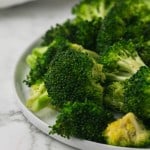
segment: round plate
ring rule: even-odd
[[[35,42],[27,49],[25,51],[19,59],[16,65],[15,71],[14,74],[14,91],[17,98],[16,98],[20,108],[23,113],[28,120],[35,126],[42,131],[47,134],[49,134],[49,126],[54,124],[57,115],[58,114],[49,108],[44,109],[41,111],[37,113],[35,113],[31,112],[25,105],[27,97],[28,99],[29,93],[29,89],[23,82],[23,81],[25,78],[29,69],[26,63],[26,58],[29,53],[31,53],[31,50],[35,47],[37,47],[41,40],[41,39]],[[61,137],[57,135],[49,135],[53,138],[61,142],[76,148],[83,150],[126,150],[137,150],[137,148],[127,148],[114,146],[103,144],[98,143],[85,140],[83,140],[75,138],[68,139]],[[145,150],[145,148],[143,149],[141,148],[140,150]],[[149,148],[146,149],[148,149],[150,150]]]

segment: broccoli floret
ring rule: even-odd
[[[145,120],[149,120],[150,118],[150,89],[149,91],[150,85],[150,70],[148,67],[144,66],[143,66],[131,77],[123,82],[114,82],[107,87],[105,91],[104,100],[105,105],[107,105],[107,106],[123,113],[133,112],[134,114],[144,121]],[[118,94],[119,92],[119,96]]]
[[[49,46],[42,47],[38,47],[35,49],[33,51],[27,58],[27,64],[29,64],[30,70],[28,75],[27,76],[25,81],[24,81],[28,86],[32,86],[32,85],[36,84],[36,82],[42,81],[44,80],[44,76],[47,71],[49,67],[49,63],[52,61],[55,56],[57,52],[58,51],[62,50],[66,48],[66,43],[64,39],[59,37],[60,38],[56,38]]]
[[[137,118],[134,114],[129,112],[129,113],[122,117],[123,118],[118,119],[115,121],[109,124],[107,128],[105,130],[103,134],[108,144],[113,145],[119,146],[134,147],[147,147],[150,142],[150,131],[146,129],[143,123],[139,120]]]
[[[51,99],[52,98],[48,97],[48,95],[47,91],[43,82],[38,82],[40,83],[37,83],[31,86],[31,91],[30,96],[26,103],[26,106],[31,110],[34,112],[37,112],[46,107],[50,106],[50,103]]]
[[[27,74],[26,80],[24,80],[25,83],[29,86],[30,86],[38,80],[41,75],[41,72],[39,72],[43,69],[41,69],[39,63],[40,61],[38,60],[42,59],[44,53],[47,51],[48,47],[46,46],[42,47],[37,47],[32,50],[32,53],[27,56],[26,61],[26,62],[29,67],[31,71],[30,72],[28,76]],[[37,67],[38,66],[40,67]],[[35,78],[32,78],[33,77]]]
[[[44,47],[37,47],[33,49],[31,54],[28,55],[26,59],[27,65],[31,68],[35,68],[37,60],[42,57],[42,55],[46,52],[48,47],[46,46]]]
[[[114,118],[112,113],[95,104],[94,103],[89,101],[84,101],[86,102],[78,102],[70,103],[70,102],[66,104],[65,105],[58,116],[56,122],[51,128],[50,134],[54,134],[56,133],[64,137],[65,137],[69,138],[73,136],[78,138],[90,140],[98,142],[104,142],[102,135],[102,131],[108,126],[106,125],[115,119],[112,118]]]
[[[125,93],[124,104],[125,104],[124,111],[129,112],[129,111],[135,113],[136,115],[144,120],[145,119],[150,119],[150,70],[149,68],[145,66],[146,67],[141,67],[139,71],[135,74],[126,82],[125,86],[125,90],[124,95]]]
[[[42,45],[46,46],[50,44],[56,37],[62,37],[73,43],[76,43],[83,46],[83,47],[87,49],[94,50],[96,49],[96,42],[97,34],[100,28],[101,24],[101,18],[97,18],[90,21],[86,21],[80,20],[77,21],[73,20],[67,20],[65,23],[61,24],[57,24],[56,27],[53,27],[48,30],[44,36],[43,39]]]
[[[101,103],[103,95],[103,88],[100,84],[105,80],[105,76],[102,70],[102,65],[98,63],[99,55],[92,51],[84,49],[82,46],[75,44],[70,43],[68,47],[65,51],[60,51],[55,57],[51,63],[50,63],[48,72],[46,74],[45,79],[45,83],[49,96],[53,98],[52,99],[51,103],[57,106],[58,107],[62,107],[65,102],[70,101],[84,101],[85,99],[89,99],[98,103],[99,104]]]
[[[47,46],[48,45],[57,37],[63,37],[64,39],[68,39],[69,41],[73,41],[74,37],[74,34],[76,30],[76,26],[74,22],[75,21],[69,20],[65,21],[64,23],[60,24],[56,24],[56,26],[52,27],[47,31],[43,37],[43,41],[42,41],[41,45]]]
[[[97,52],[100,53],[101,53],[106,50],[114,43],[121,39],[123,39],[127,40],[131,39],[135,42],[133,43],[137,43],[140,38],[144,35],[145,30],[149,29],[149,26],[145,24],[150,20],[150,10],[147,6],[147,5],[144,0],[128,0],[120,1],[122,0],[117,0],[115,4],[106,17],[105,17],[100,30],[99,31],[97,39]]]
[[[76,16],[77,20],[78,18],[84,20],[89,20],[89,21],[93,19],[94,18],[102,17],[103,18],[105,17],[113,5],[115,0],[81,0],[81,2],[80,3],[75,5],[72,9],[72,13]]]
[[[73,41],[70,42],[76,43],[83,46],[84,48],[89,49],[93,51],[97,50],[96,49],[96,43],[97,35],[100,29],[102,20],[101,18],[96,18],[90,21],[81,21],[81,20],[76,23],[76,30],[74,34],[74,38]]]
[[[129,78],[138,71],[141,66],[145,66],[144,62],[141,59],[135,49],[135,48],[134,44],[130,41],[121,41],[117,42],[111,46],[110,45],[109,49],[104,52],[101,56],[101,62],[104,66],[104,67],[106,74],[108,80],[121,81],[125,80]]]
[[[126,83],[122,82],[112,82],[112,83],[106,86],[104,92],[104,97],[103,102],[105,106],[111,109],[116,112],[122,112],[124,104],[124,84]]]
[[[142,59],[146,65],[150,67],[150,49],[149,51],[150,47],[150,36],[148,41],[148,38],[147,40],[143,38],[142,38],[137,42],[136,49],[139,55]],[[146,31],[148,32],[146,33],[150,35],[150,31]],[[145,36],[148,37],[148,36],[149,35]],[[150,24],[149,25],[150,27]]]

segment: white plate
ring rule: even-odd
[[[29,89],[23,82],[29,69],[27,65],[25,60],[28,54],[32,52],[30,51],[39,44],[37,43],[40,43],[40,40],[38,40],[35,42],[27,49],[25,51],[19,59],[16,65],[14,76],[14,91],[16,95],[18,104],[26,118],[34,125],[39,129],[45,133],[48,134],[49,132],[49,128],[48,126],[53,124],[55,122],[56,114],[53,110],[47,109],[45,109],[36,114],[32,113],[25,105],[26,101],[27,98],[29,93]],[[103,144],[93,142],[85,140],[81,140],[76,138],[66,139],[57,135],[49,135],[53,138],[61,142],[76,148],[83,150],[137,150],[137,148],[127,148],[119,147]],[[143,149],[141,148],[140,150],[145,150],[145,148]],[[150,150],[150,148],[146,148],[148,149]]]

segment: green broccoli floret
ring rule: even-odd
[[[145,37],[148,37],[149,35],[149,38],[148,39],[144,38],[144,37],[139,40],[136,45],[136,49],[139,55],[147,66],[150,66],[150,50],[149,52],[150,46],[150,37],[149,34],[150,36],[150,29],[149,27],[149,31],[146,30],[146,28],[145,28],[147,35],[146,33]],[[149,25],[150,26],[150,22]]]
[[[27,99],[26,106],[31,110],[34,112],[37,112],[46,107],[50,106],[51,99],[52,98],[48,97],[48,95],[47,91],[43,82],[38,82],[40,83],[37,83],[31,86],[31,91],[29,99]]]
[[[102,131],[108,126],[106,125],[115,119],[112,118],[114,118],[112,113],[95,104],[94,103],[89,101],[84,101],[86,102],[78,102],[70,103],[70,102],[66,104],[65,105],[58,116],[56,122],[51,128],[50,134],[54,134],[56,133],[64,137],[65,137],[69,138],[73,136],[78,138],[90,140],[98,142],[104,142],[104,140],[102,136]]]
[[[105,88],[104,93],[104,97],[103,102],[106,107],[111,109],[112,110],[116,112],[122,112],[124,104],[124,84],[126,83],[122,82],[112,82],[112,83],[107,85]]]
[[[123,39],[127,40],[131,39],[135,42],[133,43],[137,43],[140,38],[144,35],[145,31],[145,30],[149,29],[148,23],[147,23],[150,19],[150,10],[144,0],[126,0],[120,1],[122,0],[116,0],[116,2],[112,9],[111,9],[106,17],[105,17],[100,30],[99,31],[97,39],[97,52],[100,53],[101,53],[106,50],[114,43],[121,39]]]
[[[84,48],[89,49],[93,51],[97,50],[96,49],[97,37],[97,35],[100,29],[102,20],[101,18],[96,18],[90,21],[85,21],[81,20],[76,23],[76,29],[74,35],[74,39],[70,42],[76,43],[83,46]]]
[[[130,41],[120,41],[118,42],[117,42],[111,46],[110,45],[109,49],[104,52],[101,56],[101,62],[104,66],[105,71],[106,73],[107,79],[112,81],[114,80],[118,81],[122,81],[127,79],[129,78],[138,71],[141,66],[145,66],[145,65],[139,56],[135,49],[135,48],[134,44]]]
[[[80,3],[76,4],[72,9],[72,13],[76,16],[77,20],[78,18],[84,20],[89,20],[89,21],[93,19],[94,18],[100,18],[98,17],[104,18],[112,7],[114,3],[115,0],[81,0]]]
[[[76,26],[73,20],[69,20],[68,18],[68,20],[61,24],[56,24],[56,26],[51,27],[45,34],[43,37],[43,41],[42,41],[41,45],[47,46],[48,45],[57,37],[63,37],[64,39],[68,39],[69,41],[73,41],[74,37],[74,34],[76,30]]]
[[[45,52],[46,52],[48,47],[46,46],[44,47],[37,47],[33,49],[31,54],[28,55],[26,59],[27,65],[31,68],[35,68],[36,64],[36,63],[38,60],[39,59],[40,59]]]
[[[50,63],[48,72],[46,73],[45,80],[45,84],[49,95],[52,99],[51,103],[57,106],[58,107],[62,107],[65,102],[70,101],[83,101],[87,99],[89,99],[98,103],[99,104],[101,104],[102,99],[103,95],[103,88],[100,84],[104,81],[105,77],[104,73],[102,71],[102,65],[98,63],[99,55],[92,51],[84,49],[82,46],[75,44],[70,43],[66,49],[65,51],[60,51],[55,57],[51,63]]]
[[[112,145],[130,147],[147,147],[150,142],[150,131],[146,129],[143,123],[139,120],[137,118],[133,113],[129,113],[127,114],[121,118],[109,124],[107,128],[105,130],[103,134],[108,144]]]
[[[145,120],[149,120],[150,118],[150,89],[149,91],[150,85],[150,70],[148,67],[144,66],[143,66],[131,77],[123,82],[114,82],[107,87],[105,91],[104,100],[104,102],[106,106],[114,109],[123,113],[133,112],[134,114],[144,121]]]
[[[30,70],[28,75],[27,76],[25,81],[24,81],[28,86],[32,86],[32,85],[36,84],[36,82],[42,81],[44,80],[44,76],[47,71],[49,67],[49,63],[52,61],[55,56],[57,52],[58,51],[62,50],[66,48],[66,43],[64,39],[59,37],[60,38],[56,38],[49,46],[41,47],[39,47],[35,48],[31,54],[27,56],[27,64],[29,64]]]
[[[147,67],[141,67],[139,71],[135,74],[126,82],[125,86],[125,90],[124,95],[125,93],[124,104],[125,104],[124,111],[129,112],[129,111],[135,113],[136,115],[144,120],[145,119],[150,119],[150,69]]]
[[[83,46],[83,47],[87,49],[94,50],[96,49],[96,42],[97,34],[100,28],[101,24],[101,18],[96,18],[90,21],[86,21],[80,20],[77,21],[73,20],[67,20],[65,23],[61,24],[57,24],[56,26],[49,29],[44,36],[43,39],[42,45],[46,46],[50,44],[56,37],[62,37],[73,43],[76,43]]]

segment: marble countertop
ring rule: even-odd
[[[52,25],[62,22],[67,18],[71,17],[70,9],[73,4],[78,1],[72,0],[39,0],[24,5],[2,10],[0,10],[0,63],[0,71],[1,69],[0,78],[0,131],[0,149],[3,150],[76,150],[55,140],[44,134],[32,125],[28,121],[23,115],[16,103],[16,99],[13,92],[13,80],[14,68],[17,61],[19,57],[28,46],[39,37]]]

